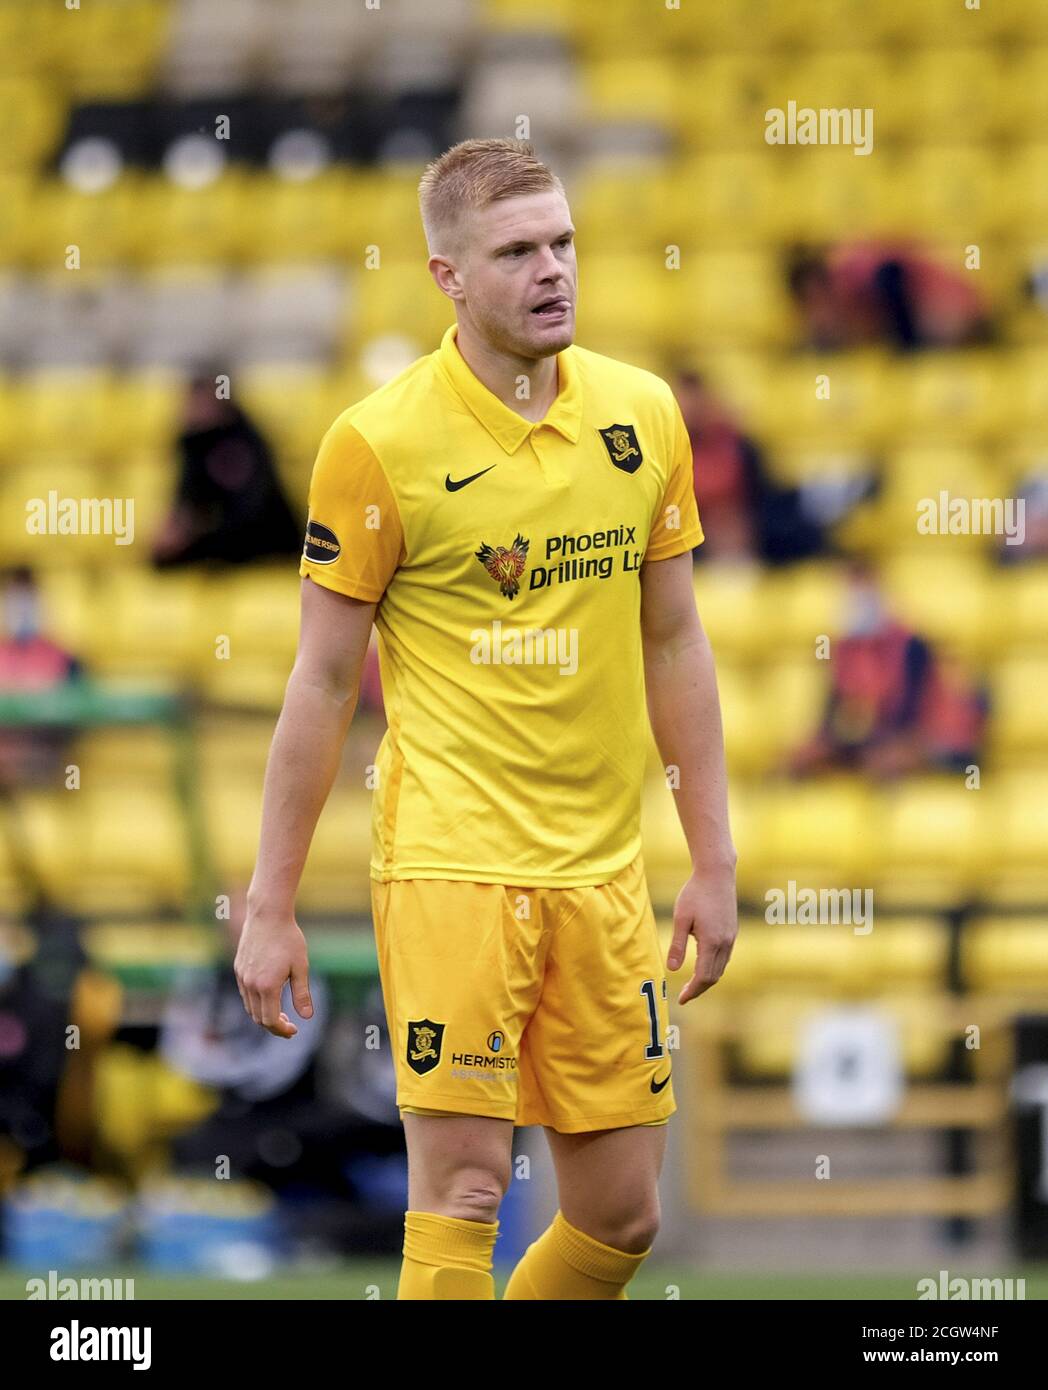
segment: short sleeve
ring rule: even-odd
[[[299,573],[343,595],[378,603],[404,555],[403,532],[395,497],[380,462],[363,436],[349,423],[338,419],[323,438],[313,468],[309,491],[309,513]]]
[[[644,561],[667,559],[695,548],[704,538],[695,498],[692,447],[679,406],[671,394],[673,418],[673,450],[669,476],[658,508],[653,518]]]

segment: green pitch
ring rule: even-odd
[[[735,1300],[797,1300],[801,1301],[914,1299],[917,1279],[935,1274],[927,1269],[914,1274],[853,1274],[702,1272],[666,1265],[642,1269],[629,1287],[630,1299]],[[111,1271],[111,1276],[134,1277],[136,1299],[193,1300],[364,1300],[375,1287],[380,1299],[391,1300],[395,1297],[399,1261],[349,1261],[329,1271],[294,1273],[247,1282],[203,1278],[165,1277],[134,1267]],[[1048,1299],[1048,1265],[1039,1265],[1000,1272],[1026,1279],[1026,1300]],[[24,1299],[27,1273],[0,1265],[0,1300]],[[508,1273],[496,1270],[496,1287],[500,1297]],[[966,1272],[958,1261],[955,1273]]]

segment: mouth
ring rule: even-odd
[[[531,314],[548,319],[558,319],[564,317],[571,309],[571,301],[563,296],[555,296],[542,301],[531,309]]]

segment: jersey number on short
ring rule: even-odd
[[[664,1046],[659,1042],[658,1029],[659,1023],[654,980],[648,979],[641,984],[640,992],[645,996],[648,1006],[650,1029],[650,1041],[645,1050],[645,1060],[653,1060],[662,1058],[664,1054]],[[667,982],[664,977],[661,983],[663,1000],[667,997]]]

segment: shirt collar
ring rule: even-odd
[[[453,322],[445,332],[436,356],[438,364],[453,388],[473,414],[507,453],[513,453],[537,425],[550,426],[571,443],[577,443],[581,432],[582,398],[577,368],[570,347],[557,354],[559,390],[545,417],[537,422],[526,420],[497,397],[478,379],[465,361],[457,345],[458,324]]]

